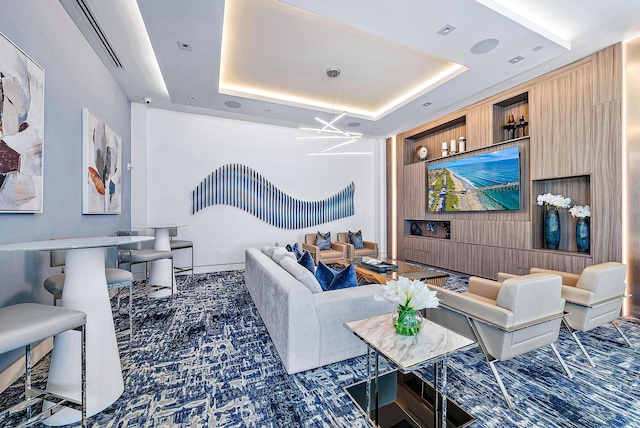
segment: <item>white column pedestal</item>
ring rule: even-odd
[[[95,415],[116,401],[124,390],[124,386],[119,354],[105,275],[105,248],[67,249],[66,260],[64,290],[59,305],[63,307],[79,310],[87,313],[86,332],[86,355],[87,417]],[[48,377],[47,390],[77,399],[81,398],[80,383],[81,378],[80,333],[75,331],[69,331],[55,337],[50,369]],[[48,425],[61,425],[74,423],[80,421],[81,416],[79,411],[66,408],[44,421]]]
[[[176,292],[176,287],[172,261],[168,258],[151,262],[149,281],[149,285],[162,287],[155,291],[149,293],[147,297],[154,298],[166,297]],[[155,234],[154,249],[158,250],[167,251],[171,251],[169,232],[169,228],[155,228]]]

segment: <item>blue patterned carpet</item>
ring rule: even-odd
[[[141,287],[135,300],[135,332],[132,353],[128,353],[128,336],[123,336],[120,344],[125,385],[125,391],[119,400],[103,412],[89,419],[91,427],[364,427],[369,426],[342,388],[365,378],[365,357],[359,357],[294,375],[286,373],[259,315],[244,285],[244,270],[179,278],[179,293],[170,300],[145,300]],[[628,348],[612,326],[604,326],[581,336],[597,367],[591,368],[563,327],[557,347],[574,373],[574,379],[566,378],[550,349],[542,349],[498,364],[498,368],[516,406],[513,410],[507,407],[480,350],[476,348],[449,358],[449,396],[477,418],[474,427],[640,427],[640,320],[631,318],[621,320],[621,326],[636,349]],[[21,393],[22,378],[0,396],[0,409],[4,407]],[[452,276],[446,286],[460,290],[466,288],[465,280]],[[48,363],[45,358],[39,365],[36,377],[41,379]],[[117,325],[127,325],[127,317],[117,317]],[[428,380],[432,374],[428,368],[420,373]]]

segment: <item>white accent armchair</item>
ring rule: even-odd
[[[572,375],[554,345],[558,337],[565,302],[561,295],[562,281],[559,275],[538,273],[506,279],[503,283],[470,276],[468,292],[458,293],[438,287],[432,287],[438,291],[441,307],[428,310],[426,316],[430,319],[468,337],[477,339],[507,403],[510,407],[514,407],[495,366],[495,362],[512,358],[544,346],[549,345],[567,375],[571,378]]]
[[[562,277],[562,296],[566,301],[565,310],[570,313],[564,318],[564,322],[576,342],[590,364],[595,367],[594,363],[577,336],[576,332],[585,332],[605,324],[611,322],[629,347],[633,347],[615,321],[620,315],[626,288],[625,280],[627,269],[625,264],[614,262],[608,262],[586,267],[580,275],[558,271],[539,268],[531,268],[531,273],[552,273]]]

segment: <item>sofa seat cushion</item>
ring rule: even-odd
[[[320,254],[321,260],[336,259],[342,259],[343,257],[343,252],[337,250],[331,249],[327,250],[324,250],[320,252]]]
[[[355,257],[359,258],[364,257],[375,257],[376,255],[376,251],[372,248],[367,248],[365,247],[361,249],[354,249],[354,253]]]
[[[288,272],[293,276],[301,283],[307,287],[312,293],[318,293],[324,291],[320,285],[313,274],[307,269],[303,266],[298,263],[294,258],[290,257],[283,257],[280,262],[280,266]]]

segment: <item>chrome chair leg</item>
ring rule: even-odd
[[[555,355],[562,367],[566,374],[569,378],[573,378],[573,374],[571,372],[563,359],[556,348],[554,343],[551,343],[550,346]]]
[[[571,328],[567,322],[566,319],[563,318],[562,322],[568,330],[573,339],[576,343],[583,354],[586,358],[589,363],[592,367],[595,367],[595,364],[579,339],[576,333],[576,331]]]
[[[467,317],[467,320],[472,330],[490,368],[496,380],[506,402],[509,408],[513,408],[514,405],[508,393],[507,392],[503,382],[495,366],[495,362],[497,362],[488,352],[486,346],[482,340],[476,325],[473,319]]]
[[[488,363],[497,382],[505,400],[509,408],[513,408],[514,405],[508,393],[507,392],[503,382],[499,374],[495,365],[496,360],[492,361],[487,360]]]
[[[615,320],[613,320],[612,323],[623,339],[629,347],[633,349],[634,348],[633,346],[628,339],[624,334],[620,328],[618,322]]]

